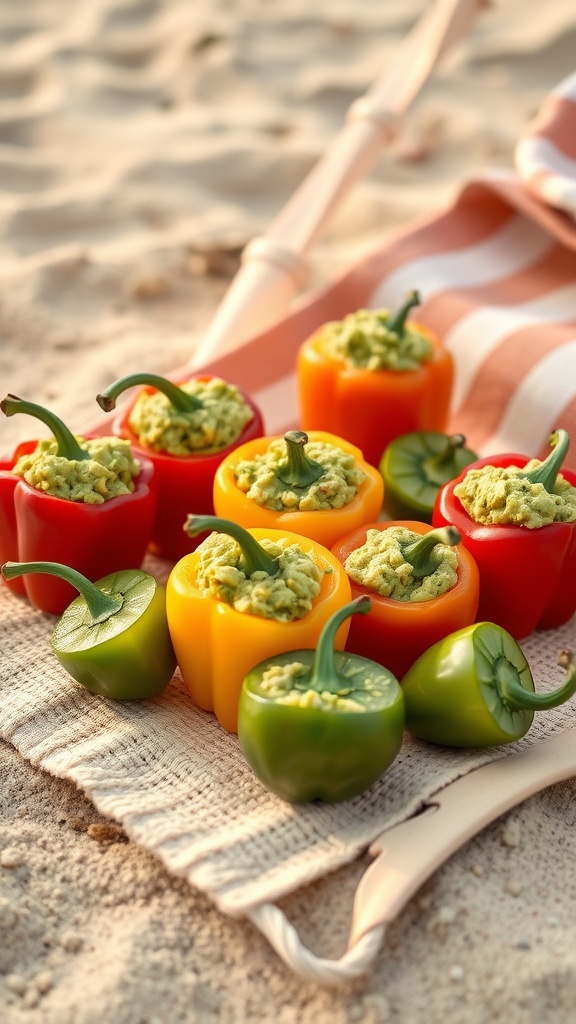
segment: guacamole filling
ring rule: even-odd
[[[557,476],[553,492],[549,492],[541,482],[534,483],[524,477],[523,473],[539,467],[542,463],[534,458],[523,467],[512,466],[498,467],[488,465],[468,471],[462,481],[454,487],[454,491],[470,518],[481,524],[520,525],[530,529],[539,528],[555,522],[571,522],[576,520],[576,489],[561,474]]]
[[[277,511],[314,511],[334,509],[344,507],[352,501],[367,476],[356,463],[353,455],[336,446],[324,442],[310,441],[306,444],[306,453],[309,458],[322,466],[325,472],[313,483],[302,487],[288,486],[279,479],[276,472],[287,460],[287,447],[284,439],[279,439],[270,443],[267,451],[249,460],[240,460],[234,470],[235,481],[239,489],[258,505]]]
[[[382,596],[398,601],[409,602],[423,602],[438,597],[457,583],[458,554],[452,547],[440,543],[435,545],[430,556],[436,567],[430,574],[424,577],[415,576],[413,567],[404,556],[402,548],[423,536],[404,527],[390,527],[383,530],[368,529],[365,543],[350,554],[343,565],[348,575],[355,582]]]
[[[408,322],[400,333],[388,329],[389,314],[387,310],[363,310],[348,314],[343,320],[328,323],[322,329],[323,349],[328,356],[354,368],[371,370],[406,371],[418,369],[421,363],[431,358],[433,354],[432,344],[425,335],[412,328]]]
[[[241,548],[232,537],[219,533],[212,533],[195,549],[199,558],[196,569],[196,586],[201,593],[227,603],[239,612],[284,622],[300,619],[310,612],[314,601],[319,592],[323,573],[310,556],[301,550],[299,546],[283,538],[276,541],[264,539],[259,542],[271,557],[279,559],[279,570],[274,577],[260,570],[247,577]]]
[[[206,381],[196,380],[180,384],[181,390],[198,397],[203,404],[200,408],[186,412],[176,409],[162,392],[141,392],[134,405],[129,416],[129,424],[142,446],[174,456],[186,456],[197,452],[222,450],[235,442],[253,416],[253,411],[243,398],[237,387],[217,377]]]
[[[370,698],[381,696],[383,692],[376,679],[367,678],[365,667],[361,669],[361,688],[355,693],[354,680],[354,670],[349,672],[350,692],[345,694],[310,688],[307,683],[311,668],[297,661],[289,663],[269,666],[263,673],[259,685],[258,692],[278,703],[295,707],[354,712],[366,712],[367,706],[362,701],[363,696]]]
[[[68,459],[57,454],[58,446],[56,439],[41,440],[32,452],[21,456],[14,465],[13,472],[24,479],[32,487],[49,495],[77,502],[91,504],[101,504],[113,498],[133,492],[135,488],[134,479],[140,472],[140,467],[133,455],[129,441],[114,437],[100,437],[92,439],[76,437],[80,447],[89,453],[90,458],[83,460]]]

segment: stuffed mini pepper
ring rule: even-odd
[[[151,462],[141,457],[136,459],[128,441],[115,437],[80,437],[73,435],[63,422],[51,412],[33,403],[8,395],[0,404],[5,415],[28,414],[44,422],[53,432],[53,438],[19,444],[11,459],[0,462],[0,560],[33,562],[46,561],[65,563],[93,581],[118,570],[140,568],[150,539],[156,505]],[[13,589],[25,593],[32,604],[44,612],[60,614],[74,597],[74,590],[66,580],[32,574],[9,584]]]
[[[456,526],[462,536],[462,542],[474,557],[480,572],[480,593],[478,617],[499,624],[518,640],[535,630],[555,628],[567,622],[576,610],[576,590],[572,584],[576,571],[576,473],[560,470],[569,445],[567,431],[559,430],[550,435],[551,452],[544,461],[515,454],[506,454],[478,460],[440,490],[433,514],[433,523],[438,526],[450,523]]]
[[[211,516],[189,516],[186,527],[193,537],[208,530],[208,535],[195,550],[182,558],[174,567],[167,582],[167,611],[169,628],[180,671],[194,702],[202,709],[214,712],[224,728],[230,732],[237,732],[238,701],[243,680],[256,663],[288,650],[315,646],[324,624],[334,611],[350,600],[350,585],[344,571],[334,556],[321,545],[297,535],[278,530],[246,529],[231,521]],[[349,626],[346,619],[338,631],[337,646],[343,649]]]
[[[394,316],[386,310],[358,310],[339,321],[326,323],[300,347],[297,359],[297,373],[301,426],[303,430],[326,429],[358,446],[369,463],[377,467],[387,445],[400,434],[419,430],[443,431],[446,427],[452,390],[453,374],[453,359],[435,335],[418,322],[407,319],[408,311],[420,302],[418,293],[411,293],[402,308]]]
[[[134,451],[149,458],[154,467],[157,493],[157,510],[150,546],[160,557],[179,558],[195,546],[196,541],[183,532],[183,525],[192,509],[205,515],[213,512],[213,485],[216,469],[224,457],[238,446],[263,434],[262,416],[253,401],[236,386],[218,377],[202,376],[187,379],[177,384],[158,375],[147,373],[134,373],[118,380],[96,397],[105,412],[114,409],[118,396],[128,389],[141,385],[139,393],[128,409],[122,412],[113,423],[112,431],[131,442]]]
[[[223,460],[216,473],[214,484],[214,505],[216,513],[249,527],[284,529],[308,537],[329,548],[343,534],[354,528],[377,518],[381,508],[384,490],[382,478],[376,469],[365,462],[359,449],[340,437],[321,431],[308,434],[302,431],[290,431],[283,437],[263,437],[240,447]]]
[[[359,597],[336,611],[324,626],[315,649],[292,650],[256,665],[244,680],[240,696],[238,737],[242,751],[260,781],[275,794],[291,802],[318,800],[333,802],[348,799],[361,793],[374,783],[390,766],[401,748],[404,726],[404,702],[401,687],[392,673],[379,663],[334,649],[334,639],[341,623],[351,615],[370,612],[371,603],[369,597]]]
[[[436,529],[418,521],[378,522],[360,529],[339,540],[332,550],[348,574],[353,597],[367,596],[371,597],[372,609],[369,616],[353,616],[346,650],[385,665],[399,679],[427,648],[456,629],[474,622],[478,605],[478,571],[473,558],[461,545],[459,532],[453,528]]]

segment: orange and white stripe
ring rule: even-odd
[[[323,323],[361,307],[398,307],[409,289],[418,288],[423,300],[416,316],[443,337],[454,358],[456,370],[450,429],[466,434],[468,445],[484,456],[510,450],[541,457],[547,453],[549,432],[560,426],[568,430],[574,442],[567,465],[576,470],[576,222],[576,74],[548,96],[538,117],[530,124],[517,149],[517,172],[495,172],[465,185],[451,207],[418,222],[298,304],[276,325],[210,364],[210,369],[245,387],[262,407],[268,433],[280,433],[298,423],[295,371],[296,353],[301,342]]]
[[[547,203],[563,211],[572,217],[576,217],[576,73],[566,79],[547,96],[538,113],[517,145],[515,155],[517,167],[527,187]]]

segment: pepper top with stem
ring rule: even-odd
[[[28,574],[47,574],[61,578],[79,591],[79,595],[66,608],[57,622],[51,637],[52,650],[66,671],[85,688],[104,697],[117,700],[137,700],[155,696],[167,686],[176,668],[176,659],[167,623],[165,591],[149,573],[139,569],[120,570],[93,583],[74,569],[62,563],[44,561],[6,562],[0,569],[2,577],[9,580]]]
[[[438,565],[431,557],[433,549],[439,544],[451,546],[458,544],[461,539],[461,533],[453,526],[448,526],[432,530],[415,539],[404,543],[400,545],[403,557],[412,567],[413,571],[412,575],[416,578],[423,579],[436,571]]]
[[[364,594],[347,602],[335,611],[325,623],[319,635],[315,649],[287,651],[260,663],[249,676],[250,684],[260,696],[269,696],[274,700],[274,688],[278,689],[277,695],[292,693],[297,697],[313,691],[319,698],[313,706],[355,714],[371,708],[380,708],[396,702],[398,683],[392,672],[381,663],[347,651],[337,650],[335,646],[336,637],[341,625],[353,615],[370,613],[372,605],[371,598]],[[285,682],[274,682],[270,691],[264,684],[266,671],[269,667],[280,668],[287,666],[289,670],[294,667],[294,663],[301,663],[296,675],[289,671]],[[302,707],[309,706],[306,699]]]
[[[305,449],[309,439],[304,431],[294,430],[287,432],[284,436],[287,452],[287,461],[281,464],[276,471],[276,477],[287,486],[293,488],[305,488],[316,482],[325,472],[324,467],[307,455]]]
[[[118,379],[102,392],[96,396],[96,400],[105,413],[115,409],[117,399],[121,393],[137,385],[150,386],[163,393],[175,409],[182,413],[191,413],[203,408],[204,403],[200,397],[188,392],[168,379],[152,373],[143,372],[127,375]]]
[[[60,418],[50,411],[35,403],[20,398],[12,394],[8,394],[0,403],[0,408],[5,415],[10,416],[20,413],[28,414],[45,423],[52,432],[57,443],[57,455],[71,461],[81,461],[91,458],[89,452],[81,448],[76,438]]]
[[[570,440],[568,432],[562,428],[551,433],[549,443],[552,449],[544,461],[532,469],[523,471],[519,474],[533,484],[541,483],[547,492],[553,493],[557,478],[569,448]]]
[[[227,534],[233,538],[241,549],[247,577],[251,577],[254,572],[261,571],[272,577],[277,575],[279,571],[279,560],[269,555],[263,547],[248,531],[238,524],[230,520],[217,516],[192,514],[188,516],[183,528],[188,535],[193,537],[205,531],[215,531]]]
[[[409,312],[413,308],[420,305],[421,299],[418,291],[412,290],[406,297],[405,301],[396,313],[388,318],[386,325],[388,331],[401,337],[404,333]]]
[[[337,631],[343,621],[355,613],[367,614],[371,610],[371,599],[367,596],[361,596],[343,606],[340,610],[333,614],[323,628],[319,638],[310,674],[305,679],[306,689],[314,690],[319,693],[326,692],[339,696],[348,696],[351,691],[350,675],[346,676],[339,671],[335,654],[334,642]]]

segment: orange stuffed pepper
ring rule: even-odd
[[[206,711],[214,712],[221,725],[229,732],[237,732],[238,703],[243,680],[256,664],[287,651],[315,647],[325,624],[336,611],[349,602],[351,590],[347,575],[335,556],[322,546],[299,535],[276,530],[246,529],[230,521],[213,516],[189,516],[185,528],[192,536],[211,531],[198,547],[179,561],[170,573],[166,590],[168,626],[181,674],[195,704]],[[336,648],[343,651],[351,620],[346,619],[338,629]]]
[[[368,595],[371,600],[371,613],[366,616],[353,616],[346,650],[383,664],[400,680],[423,652],[449,634],[474,622],[479,602],[479,571],[473,556],[462,546],[460,532],[453,527],[437,529],[419,521],[377,522],[363,527],[340,539],[331,549],[349,575],[353,598]]]
[[[323,431],[310,432],[290,431],[283,437],[264,437],[245,443],[226,456],[216,471],[214,482],[214,508],[217,515],[226,517],[246,527],[286,530],[312,539],[329,548],[345,533],[377,518],[382,508],[384,484],[380,473],[366,462],[358,448],[342,438]]]
[[[400,311],[393,317],[387,310],[359,310],[338,321],[325,324],[300,346],[297,361],[297,372],[300,424],[303,430],[325,429],[345,438],[360,448],[365,459],[371,464],[377,466],[388,444],[402,434],[415,431],[445,431],[447,424],[453,381],[453,359],[436,335],[418,322],[407,318],[409,310],[420,302],[417,292],[410,294]]]

